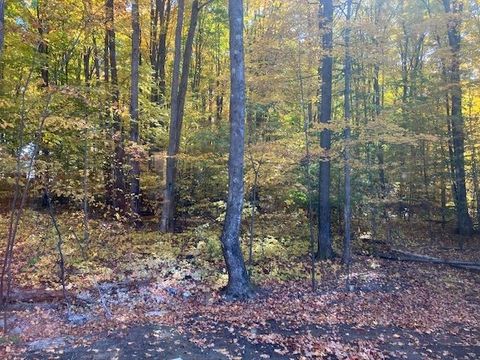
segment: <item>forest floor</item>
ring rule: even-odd
[[[354,288],[346,292],[342,274],[331,264],[326,266],[331,273],[320,280],[320,287],[313,294],[307,282],[274,282],[261,284],[255,299],[245,302],[227,302],[218,293],[203,286],[189,276],[174,281],[152,275],[150,280],[137,283],[101,283],[103,302],[110,312],[106,318],[105,308],[93,292],[81,294],[89,305],[77,305],[68,317],[63,306],[52,304],[39,304],[32,308],[14,311],[10,316],[16,339],[3,346],[3,358],[114,359],[150,358],[169,359],[293,359],[301,358],[362,359],[402,358],[409,359],[478,359],[480,355],[480,274],[437,265],[404,263],[376,260],[361,256],[352,268],[351,281]]]
[[[318,287],[313,293],[309,279],[309,263],[304,256],[275,263],[275,276],[269,260],[256,265],[253,275],[257,286],[255,299],[234,303],[224,299],[220,291],[226,280],[221,260],[205,261],[188,250],[169,258],[166,244],[160,245],[146,233],[140,234],[141,246],[135,239],[112,235],[117,249],[126,249],[122,254],[114,253],[106,242],[97,248],[92,245],[90,257],[101,256],[103,267],[93,261],[77,262],[70,247],[64,248],[69,264],[67,282],[69,306],[60,298],[34,303],[15,302],[10,305],[7,316],[9,333],[0,337],[0,359],[134,359],[154,358],[170,360],[179,359],[304,359],[317,358],[340,359],[480,359],[480,273],[442,265],[385,260],[357,254],[349,274],[348,291],[346,269],[337,261],[318,263],[317,274]],[[40,229],[26,226],[19,237],[15,284],[20,289],[30,290],[44,284],[43,289],[59,293],[54,254],[45,253],[41,244],[55,245],[38,235]],[[423,252],[432,256],[463,260],[478,260],[478,250],[454,250],[444,245]],[[291,269],[290,277],[277,269]],[[103,256],[99,248],[108,249]],[[181,240],[179,248],[186,248]],[[216,274],[215,282],[209,274]],[[132,253],[143,254],[136,258]]]

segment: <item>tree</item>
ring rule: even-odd
[[[42,80],[41,87],[48,88],[50,84],[49,62],[48,55],[49,50],[48,43],[45,39],[45,36],[47,32],[46,20],[46,16],[45,11],[40,11],[40,5],[37,1],[36,8],[36,12],[38,24],[38,32],[40,39],[39,38],[38,48],[37,48],[41,58],[41,67],[40,72]]]
[[[181,57],[182,33],[184,13],[185,4],[183,0],[179,0],[177,6],[177,20],[175,36],[175,47],[171,87],[170,114],[169,142],[167,154],[166,186],[164,192],[163,204],[160,225],[160,231],[165,232],[173,232],[173,222],[175,205],[174,200],[175,195],[176,161],[175,157],[177,152],[176,136],[179,132],[178,125],[178,90],[180,73]]]
[[[150,59],[152,71],[152,77],[153,81],[151,93],[151,101],[160,104],[164,104],[166,93],[166,83],[165,79],[166,75],[167,41],[167,35],[170,22],[171,2],[170,0],[151,0],[150,17]]]
[[[345,189],[344,220],[344,238],[343,261],[345,264],[349,265],[351,261],[351,185],[350,143],[351,137],[350,121],[351,115],[351,105],[350,101],[351,91],[351,84],[352,62],[350,51],[350,35],[351,31],[350,24],[352,9],[352,0],[347,0],[346,19],[347,23],[344,32],[345,57],[344,62],[344,79],[345,83],[344,94],[344,116],[345,120],[344,139],[345,143],[344,148],[344,167]]]
[[[119,107],[120,103],[120,92],[119,88],[117,64],[116,43],[116,37],[114,23],[114,0],[106,0],[105,6],[106,10],[107,41],[108,47],[110,71],[110,78],[112,87],[111,92],[111,101],[113,121],[114,154],[113,161],[113,204],[114,210],[126,211],[125,184],[125,179],[123,167],[124,163],[124,158],[123,129]]]
[[[320,134],[320,145],[323,151],[319,166],[319,208],[318,212],[319,230],[318,252],[317,257],[321,259],[328,259],[333,257],[332,241],[331,236],[331,212],[330,199],[331,169],[330,156],[329,152],[331,148],[331,130],[325,127]],[[332,0],[321,0],[320,4],[319,19],[319,26],[322,33],[322,54],[320,75],[321,77],[321,100],[319,103],[320,124],[329,124],[331,120],[332,110],[332,85],[333,57],[332,53],[333,47],[333,15],[334,9]]]
[[[164,193],[162,213],[160,228],[162,232],[174,232],[174,216],[176,205],[176,197],[177,157],[180,147],[181,133],[186,97],[188,86],[188,80],[193,49],[193,43],[197,26],[199,13],[202,8],[210,2],[199,5],[198,0],[194,0],[192,4],[190,23],[185,44],[181,73],[180,75],[181,49],[181,40],[183,21],[184,1],[180,0],[178,3],[177,25],[175,39],[175,48],[174,65],[171,92],[171,103],[169,137],[169,142],[167,154],[166,177],[166,185]]]
[[[0,0],[0,57],[3,53],[4,46],[5,32],[5,0]]]
[[[231,83],[230,106],[230,144],[228,170],[229,183],[226,215],[221,238],[223,254],[228,274],[228,283],[226,289],[226,295],[235,298],[244,298],[250,296],[252,291],[240,244],[240,233],[244,196],[244,184],[243,180],[244,170],[245,113],[246,98],[245,89],[245,74],[243,32],[243,0],[229,0],[229,17],[230,33],[229,37],[230,51],[230,79]]]
[[[138,0],[132,0],[132,43],[131,66],[131,78],[130,101],[130,140],[137,145],[139,141],[139,78],[140,54],[140,22],[139,15]],[[132,213],[138,216],[140,211],[140,165],[134,154],[131,160],[131,176],[130,181],[131,203],[131,209]]]
[[[451,132],[453,147],[453,156],[455,179],[456,198],[457,200],[456,207],[458,232],[462,235],[470,236],[473,231],[473,226],[471,218],[468,212],[468,206],[466,192],[465,167],[465,148],[464,143],[465,139],[464,130],[464,121],[462,111],[462,89],[460,75],[460,57],[461,35],[460,28],[461,22],[459,17],[462,11],[463,5],[461,1],[453,0],[443,0],[445,11],[449,16],[448,21],[448,41],[452,57],[449,71],[451,106]]]

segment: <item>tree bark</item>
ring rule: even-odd
[[[156,47],[157,43],[159,15],[159,11],[164,0],[150,0],[150,51],[150,59],[152,79],[150,98],[152,102],[158,102],[158,97],[157,60],[157,49]]]
[[[166,71],[167,43],[167,36],[170,20],[171,4],[171,0],[166,0],[166,8],[164,14],[160,17],[161,23],[161,32],[159,37],[157,66],[158,70],[159,96],[158,100],[161,105],[165,102],[166,92]]]
[[[460,28],[461,22],[458,16],[461,14],[463,5],[461,1],[453,0],[443,0],[444,7],[447,14],[451,16],[448,23],[448,40],[452,55],[452,59],[450,67],[450,75],[451,111],[452,135],[455,175],[455,181],[457,196],[457,226],[459,234],[467,236],[471,235],[473,231],[473,226],[471,218],[468,212],[468,206],[466,194],[464,143],[464,121],[462,111],[462,91],[460,75],[460,57],[461,35]]]
[[[5,29],[5,0],[0,0],[0,60],[2,56],[4,49]]]
[[[178,120],[178,90],[180,78],[181,53],[184,12],[185,5],[184,0],[179,0],[177,6],[177,22],[175,36],[175,51],[172,76],[171,91],[170,121],[169,138],[169,144],[166,163],[166,186],[164,192],[163,204],[160,225],[160,232],[173,232],[174,207],[175,209],[174,199],[175,193],[176,161],[175,157],[176,153],[175,141],[176,137]]]
[[[476,212],[476,216],[477,226],[480,227],[480,196],[479,177],[478,173],[479,171],[478,167],[477,152],[477,140],[475,136],[475,118],[472,113],[473,102],[469,102],[469,120],[471,135],[470,145],[471,151],[471,165],[472,169],[471,174],[471,179],[473,187],[473,193],[475,202]]]
[[[243,36],[243,0],[229,0],[229,17],[230,33],[229,37],[230,49],[230,79],[231,83],[230,108],[230,144],[228,169],[229,183],[226,215],[221,238],[222,248],[228,274],[228,283],[226,289],[227,296],[235,298],[242,298],[249,297],[252,291],[240,244],[240,236],[244,191],[243,175],[244,171],[245,111],[246,97],[245,88],[245,70]]]
[[[107,145],[107,155],[105,160],[103,164],[104,184],[105,190],[105,204],[107,207],[113,205],[113,178],[111,162],[111,156],[108,152],[111,146]],[[105,32],[104,43],[103,66],[103,76],[105,87],[105,91],[107,95],[109,92],[110,71],[109,54],[109,35],[106,23]],[[112,136],[110,116],[111,118],[110,110],[107,104],[103,115],[105,123],[104,125],[105,127],[107,138],[107,142],[109,145],[109,139],[110,141]]]
[[[329,153],[331,146],[331,129],[323,129],[320,136],[320,144],[324,153],[320,161],[319,168],[319,209],[318,214],[319,220],[319,229],[318,252],[317,257],[321,259],[328,259],[334,256],[332,247],[331,230],[331,206],[330,202],[331,166]],[[332,110],[332,83],[333,61],[332,51],[333,49],[333,13],[334,9],[332,0],[321,0],[321,5],[319,13],[319,25],[322,32],[322,48],[324,52],[321,61],[321,100],[319,104],[320,124],[329,124],[331,120]]]
[[[197,26],[200,8],[198,0],[194,0],[192,4],[190,23],[184,50],[182,69],[180,79],[178,79],[178,69],[175,84],[172,80],[172,95],[171,118],[169,136],[169,145],[167,155],[167,159],[166,188],[164,194],[163,210],[161,221],[161,232],[174,232],[174,216],[176,205],[176,194],[175,194],[177,170],[177,161],[176,157],[178,154],[180,146],[181,134],[188,83],[189,72],[193,49],[193,43]],[[175,57],[177,57],[177,46],[176,53]],[[180,38],[181,36],[181,28],[180,30]]]
[[[385,198],[387,192],[386,179],[384,159],[384,145],[381,141],[376,147],[376,156],[378,161],[379,169],[379,177],[381,197]],[[382,107],[381,100],[381,93],[379,77],[380,77],[380,68],[378,64],[375,64],[374,69],[374,77],[373,82],[374,94],[374,98],[375,116],[377,120],[380,115]]]
[[[123,130],[119,107],[120,94],[118,80],[116,52],[116,36],[114,26],[114,0],[105,0],[108,41],[109,62],[110,66],[111,92],[111,99],[113,111],[113,128],[114,148],[113,171],[113,206],[115,211],[126,211],[125,189],[125,182],[123,166],[124,162]]]
[[[345,122],[344,139],[345,143],[344,152],[344,167],[345,189],[344,220],[344,230],[343,263],[349,265],[351,262],[351,219],[352,215],[351,208],[351,175],[350,152],[351,128],[350,130],[351,107],[350,99],[351,93],[351,85],[352,59],[350,53],[350,36],[351,30],[350,26],[352,7],[352,0],[347,0],[346,20],[347,22],[344,34],[345,57],[344,72],[345,81],[344,96],[344,112]]]
[[[49,79],[49,75],[48,52],[48,44],[46,40],[45,42],[44,36],[45,30],[44,21],[43,17],[40,12],[40,7],[37,2],[36,8],[38,25],[38,31],[40,39],[38,46],[38,52],[41,57],[41,65],[40,74],[42,79],[42,83],[41,87],[49,87],[50,84]]]
[[[90,86],[91,75],[90,68],[90,58],[92,50],[90,47],[87,47],[84,52],[83,57],[83,69],[86,88]]]
[[[475,145],[474,143],[472,146],[472,178],[474,189],[474,193],[476,201],[476,210],[477,224],[480,228],[480,190],[479,186],[478,169],[477,155]]]
[[[96,79],[96,80],[100,80],[100,61],[97,44],[96,45],[96,40],[95,36],[92,36],[93,48],[93,57],[94,55],[93,62],[94,71]]]
[[[436,264],[443,264],[451,266],[468,270],[480,271],[480,263],[459,261],[451,260],[446,260],[424,255],[412,253],[396,249],[392,249],[392,254],[379,254],[379,257],[384,259],[400,261],[405,261],[420,262]]]
[[[132,18],[132,43],[131,66],[131,81],[130,104],[130,140],[137,145],[139,142],[139,77],[140,55],[140,24],[138,0],[132,0],[132,10],[131,14]],[[134,154],[130,161],[131,169],[130,187],[131,205],[131,209],[132,213],[138,216],[140,212],[140,165]]]
[[[166,45],[168,28],[170,20],[171,0],[151,0],[150,56],[152,71],[152,78],[151,101],[161,105],[164,103],[166,93],[165,70],[167,50]]]

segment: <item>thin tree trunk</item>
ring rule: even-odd
[[[169,144],[166,162],[166,187],[164,191],[163,205],[160,226],[160,231],[165,232],[173,232],[174,207],[175,208],[174,200],[176,168],[176,160],[174,157],[176,154],[175,141],[178,130],[176,127],[178,123],[178,103],[180,75],[181,55],[182,35],[184,12],[185,5],[183,0],[178,0],[177,9],[177,22],[175,36],[175,51],[172,76],[171,91],[170,121],[169,138]]]
[[[450,98],[447,93],[447,96],[445,97],[446,105],[445,103],[446,109],[447,122],[448,142],[448,152],[449,156],[448,159],[448,163],[449,173],[451,178],[451,182],[452,194],[454,202],[455,208],[456,210],[458,207],[458,200],[455,170],[455,160],[452,137],[451,113],[450,108]]]
[[[48,52],[48,45],[44,38],[45,29],[42,15],[41,17],[39,4],[37,3],[36,7],[38,26],[38,31],[40,39],[38,46],[38,53],[41,54],[41,63],[42,65],[40,71],[41,76],[42,80],[42,84],[41,87],[49,87],[49,75]]]
[[[329,153],[331,146],[331,129],[323,129],[320,136],[320,144],[324,152],[319,165],[319,236],[318,252],[317,257],[321,259],[328,259],[334,256],[332,247],[331,230],[331,206],[330,202],[331,168],[330,157]],[[321,62],[321,100],[319,103],[320,123],[325,124],[329,124],[331,120],[332,110],[332,83],[333,61],[332,51],[333,49],[333,13],[334,9],[332,0],[322,0],[319,15],[319,25],[322,32],[322,48],[324,52]]]
[[[376,154],[379,166],[379,176],[381,196],[383,199],[386,195],[386,179],[384,161],[384,147],[382,143],[378,143],[376,151]],[[380,115],[382,106],[381,103],[381,95],[379,78],[379,74],[380,70],[378,64],[375,64],[374,69],[374,80],[373,78],[374,96],[375,116],[377,120]]]
[[[468,212],[468,206],[466,193],[464,143],[464,121],[462,113],[462,91],[460,75],[460,48],[461,42],[460,21],[457,16],[462,12],[462,2],[454,0],[443,0],[445,12],[453,15],[448,24],[448,40],[452,55],[450,70],[451,112],[452,134],[455,174],[455,181],[457,193],[457,222],[458,232],[462,235],[470,236],[473,231],[473,226],[472,221]]]
[[[100,80],[100,57],[99,55],[95,36],[92,37],[93,45],[93,51],[94,57],[93,62],[93,66],[96,79],[96,80]]]
[[[344,231],[343,262],[345,264],[349,267],[351,260],[351,175],[350,152],[351,128],[350,130],[351,107],[350,99],[351,93],[351,83],[352,61],[350,53],[350,35],[351,31],[350,24],[352,8],[352,0],[348,0],[346,18],[347,23],[344,36],[345,55],[344,74],[345,79],[344,98],[344,112],[345,122],[344,139],[345,143],[344,154],[344,166],[345,188],[344,221]]]
[[[0,95],[3,94],[4,88],[3,90],[4,68],[3,58],[5,43],[5,0],[0,0]]]
[[[172,103],[171,118],[169,136],[169,144],[167,158],[166,186],[163,205],[163,209],[160,228],[162,232],[174,232],[174,217],[176,205],[176,198],[177,156],[180,148],[181,132],[183,120],[186,97],[186,93],[188,88],[188,79],[193,49],[193,43],[197,26],[200,7],[197,0],[193,0],[192,6],[190,23],[184,50],[182,69],[179,83],[177,78],[174,85],[172,81]],[[174,96],[173,92],[177,93]],[[174,106],[173,101],[176,102]]]
[[[109,206],[113,206],[113,179],[111,161],[111,154],[108,152],[110,147],[111,146],[107,145],[107,151],[106,158],[103,164],[104,183],[105,191],[105,205]],[[107,26],[106,24],[105,32],[104,45],[103,70],[105,89],[106,94],[110,93],[109,92],[110,71],[109,52],[109,34],[107,30]],[[104,125],[105,127],[107,137],[107,141],[108,145],[113,135],[111,129],[111,123],[110,119],[111,115],[110,110],[107,104],[103,115],[105,123]]]
[[[315,239],[313,217],[314,216],[313,209],[313,185],[310,172],[311,166],[311,158],[309,133],[309,128],[313,121],[313,104],[309,100],[307,113],[305,109],[305,96],[303,76],[301,57],[301,45],[299,42],[298,57],[298,74],[300,89],[300,101],[303,119],[303,127],[305,146],[305,150],[306,160],[305,164],[307,191],[308,213],[309,241],[310,240],[311,280],[312,291],[316,292],[316,277],[315,254]]]
[[[165,72],[166,58],[167,52],[166,45],[167,35],[170,17],[171,4],[171,0],[151,0],[151,7],[150,16],[151,20],[150,31],[150,58],[152,70],[152,80],[151,101],[160,105],[164,103],[166,93]]]
[[[480,192],[478,172],[477,149],[477,144],[476,139],[474,134],[475,128],[475,119],[472,113],[472,109],[473,105],[471,102],[469,105],[469,114],[471,134],[472,140],[470,141],[471,147],[471,157],[472,175],[472,179],[474,194],[476,213],[477,226],[480,227]]]
[[[131,14],[132,18],[132,43],[131,66],[130,114],[130,140],[137,145],[139,142],[139,76],[140,56],[140,24],[138,0],[132,0],[132,10]],[[131,170],[130,185],[131,207],[132,213],[138,217],[140,210],[140,165],[138,159],[136,159],[134,155],[130,160]]]
[[[5,0],[0,0],[0,60],[2,56],[4,49],[5,29]]]
[[[193,50],[193,44],[198,22],[200,8],[198,0],[194,0],[192,4],[190,23],[184,50],[182,70],[178,93],[178,131],[176,135],[176,143],[177,153],[180,143],[180,138],[186,98],[186,94],[188,87],[188,80]]]
[[[255,234],[255,221],[257,202],[257,187],[259,174],[259,170],[256,166],[252,155],[251,161],[254,173],[254,179],[252,191],[251,213],[249,230],[250,234],[249,238],[248,255],[248,269],[250,277],[253,270],[253,246]]]
[[[442,161],[441,164],[441,174],[440,179],[441,185],[441,211],[442,225],[442,229],[444,229],[446,225],[447,205],[446,187],[445,174],[445,167]],[[445,157],[445,151],[442,143],[441,148],[441,156],[443,160]],[[447,167],[448,169],[448,164]]]
[[[195,55],[194,74],[192,84],[192,92],[194,92],[196,97],[198,98],[201,83],[202,71],[202,65],[203,56],[202,52],[203,48],[203,26],[202,17],[199,20],[199,27],[195,44]]]
[[[84,53],[83,56],[83,62],[84,76],[86,88],[90,86],[91,75],[90,68],[90,62],[91,48],[89,47],[87,48],[86,48]]]
[[[477,222],[477,226],[480,227],[480,192],[478,174],[478,168],[477,155],[475,147],[475,143],[472,146],[472,165],[473,183],[476,202],[476,210]]]
[[[159,37],[158,52],[158,62],[157,66],[158,70],[159,92],[159,103],[162,104],[165,102],[166,92],[166,71],[167,43],[167,36],[170,20],[171,4],[171,0],[166,0],[166,8],[162,18],[160,18],[161,22],[161,32]]]
[[[222,54],[221,55],[220,31],[219,24],[217,24],[217,30],[215,58],[216,82],[215,95],[216,93],[215,101],[216,109],[215,120],[218,124],[222,120],[223,110],[223,105],[224,101],[223,90],[221,87],[221,81],[220,81],[222,70],[221,58]]]
[[[90,240],[89,231],[89,209],[88,192],[89,160],[89,151],[88,132],[88,128],[85,132],[84,158],[83,181],[83,208],[82,206],[83,214],[83,235],[82,254],[86,248],[89,244]]]
[[[164,1],[160,0],[150,0],[150,60],[152,75],[152,80],[150,98],[152,102],[158,102],[158,82],[157,59],[157,47],[156,49],[158,32],[159,12],[160,7],[158,6]]]
[[[229,177],[228,199],[225,220],[221,238],[222,248],[228,274],[228,283],[226,289],[227,296],[238,298],[244,298],[250,296],[252,291],[240,244],[240,234],[243,205],[244,185],[243,181],[244,169],[245,110],[246,95],[245,90],[245,70],[243,36],[243,0],[229,0],[230,48],[230,76],[231,84],[230,107],[230,145],[228,171]]]
[[[119,89],[117,68],[116,49],[116,36],[114,26],[114,0],[106,0],[106,13],[108,40],[109,57],[111,84],[111,99],[113,111],[113,115],[114,147],[113,172],[113,206],[115,211],[124,211],[126,210],[124,169],[123,171],[124,159],[123,130],[119,107],[120,96]]]

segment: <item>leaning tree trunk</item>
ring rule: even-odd
[[[139,15],[138,0],[132,0],[132,43],[131,66],[131,82],[130,105],[130,140],[134,143],[138,144],[139,140],[139,77],[140,55],[140,22]],[[138,159],[135,158],[135,154],[134,153],[130,161],[131,169],[130,187],[131,205],[131,209],[132,213],[138,216],[140,211],[140,165]]]
[[[462,111],[462,91],[460,75],[460,48],[461,42],[460,21],[458,17],[462,10],[462,5],[461,1],[451,0],[443,0],[446,13],[453,15],[449,20],[448,25],[448,40],[452,55],[450,70],[451,113],[452,135],[455,176],[455,181],[457,196],[457,222],[458,232],[462,235],[470,236],[473,231],[473,226],[471,218],[468,212],[468,206],[466,192],[464,144],[464,121]]]
[[[177,170],[177,161],[176,157],[179,151],[187,88],[188,88],[188,79],[193,49],[193,44],[200,8],[197,0],[194,0],[192,4],[191,18],[185,46],[183,58],[182,71],[179,80],[178,75],[179,70],[175,70],[176,63],[173,70],[178,72],[174,83],[172,80],[172,95],[171,118],[169,136],[169,144],[167,156],[166,188],[164,194],[163,210],[161,221],[161,232],[174,232],[174,216],[176,205],[176,194],[175,194]],[[175,57],[177,58],[177,43],[176,46],[176,53]]]
[[[124,169],[123,171],[124,159],[123,132],[121,118],[119,110],[120,93],[119,90],[116,53],[116,36],[114,26],[114,0],[106,0],[107,31],[108,37],[108,46],[110,70],[111,88],[111,98],[113,113],[114,149],[113,170],[113,206],[115,211],[124,211],[126,210]]]
[[[331,166],[329,153],[331,146],[331,130],[326,128],[322,130],[320,137],[320,144],[324,153],[320,161],[319,168],[319,211],[318,213],[319,229],[318,252],[317,257],[321,259],[328,259],[333,257],[332,241],[331,236],[331,208],[330,204]],[[319,104],[320,124],[329,124],[331,120],[332,108],[332,82],[333,60],[332,52],[333,48],[333,11],[334,9],[332,0],[322,0],[319,14],[320,18],[319,25],[322,32],[322,48],[324,52],[321,62],[321,100]]]
[[[228,283],[226,289],[227,296],[238,298],[248,297],[252,291],[240,244],[240,231],[243,205],[244,187],[243,179],[244,171],[244,147],[245,125],[245,104],[246,100],[245,87],[245,74],[243,32],[243,0],[229,0],[230,48],[230,76],[231,84],[230,107],[230,145],[228,171],[229,179],[228,197],[225,221],[221,237],[222,247],[228,273]]]

